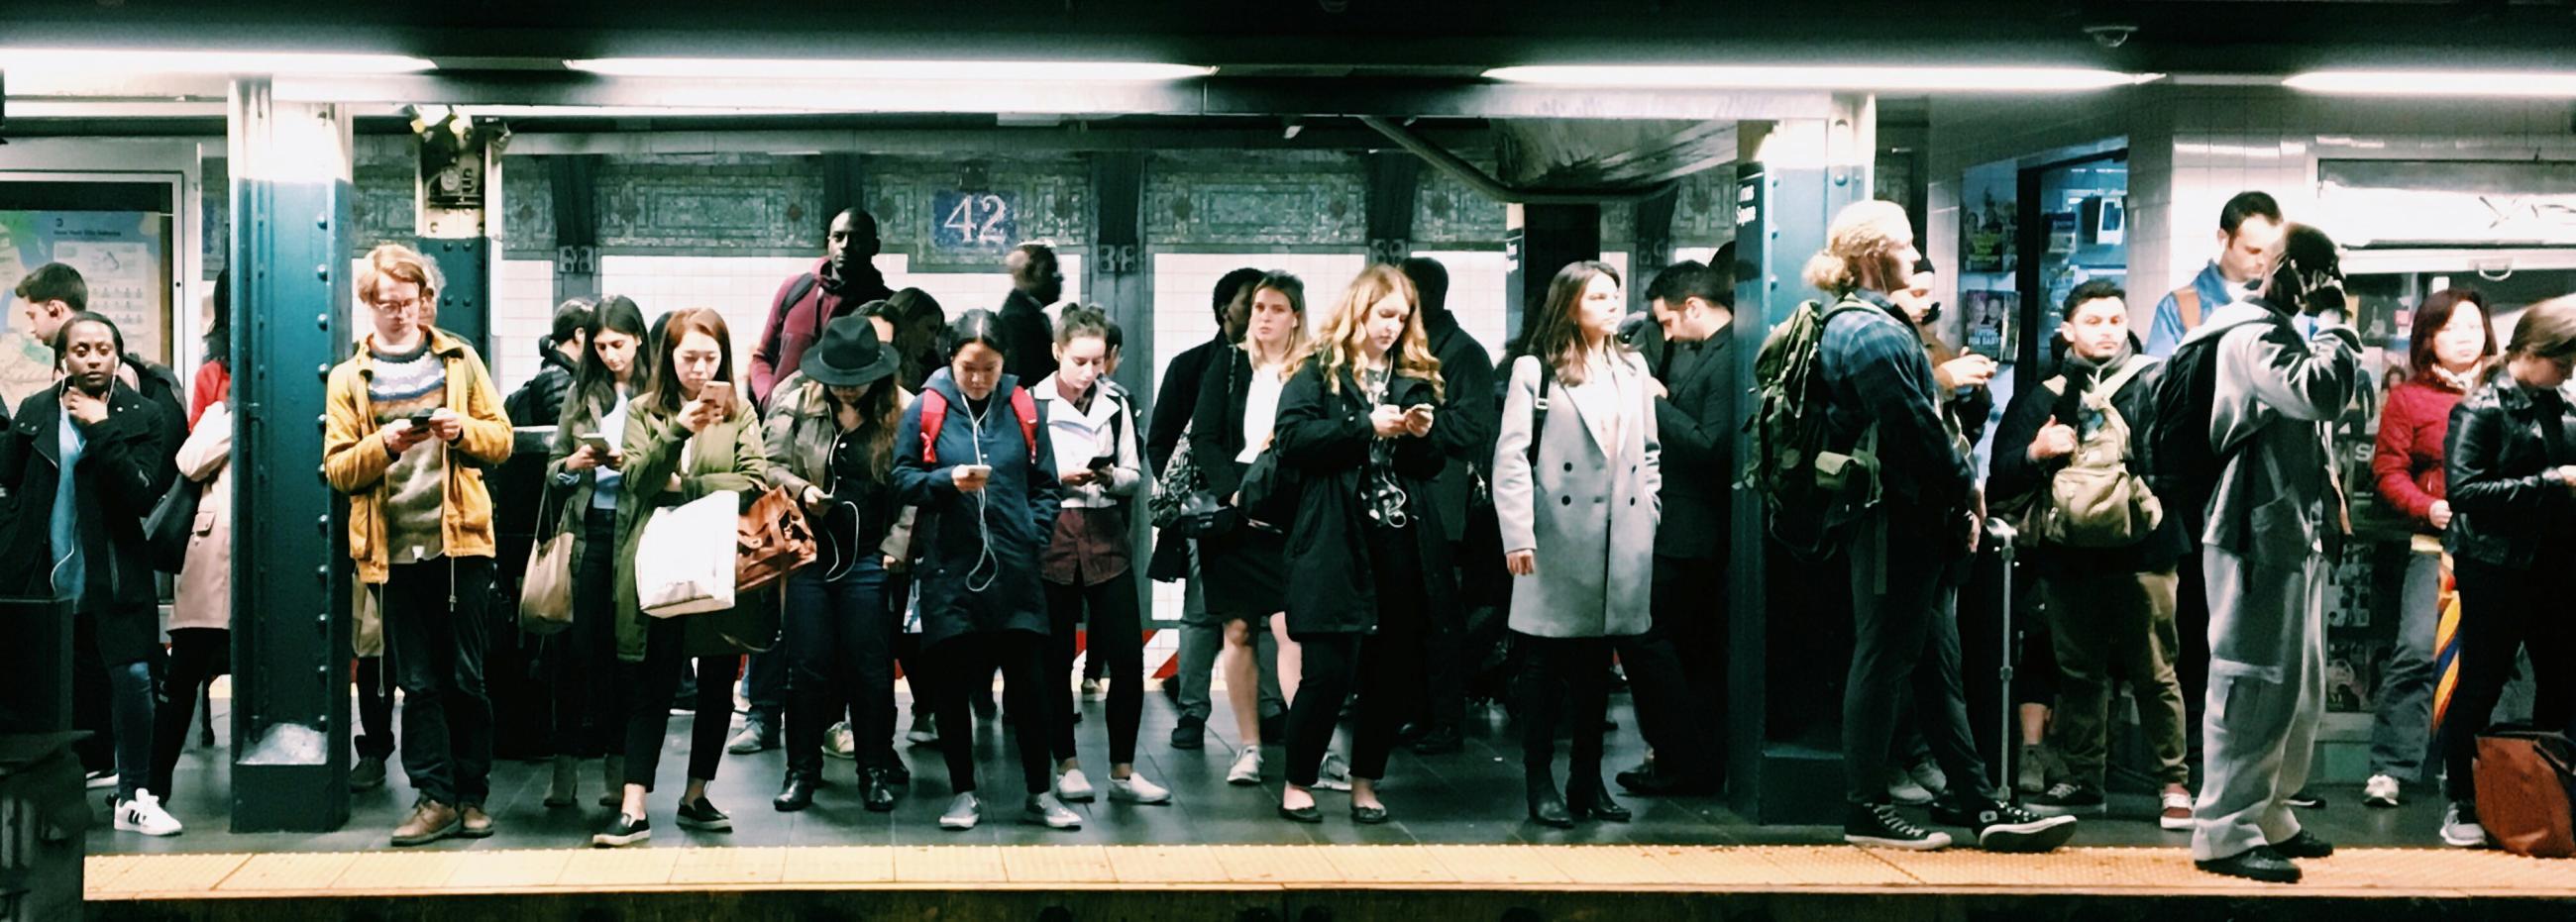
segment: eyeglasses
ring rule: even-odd
[[[370,301],[370,307],[379,313],[390,316],[408,313],[419,309],[422,305],[422,300],[418,298],[413,298],[400,301]]]

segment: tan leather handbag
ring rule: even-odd
[[[557,533],[536,543],[527,561],[519,593],[519,623],[524,632],[541,635],[557,633],[571,627],[574,608],[573,596],[575,531],[570,528],[558,528]],[[544,516],[541,498],[539,522],[550,522]]]
[[[764,587],[813,562],[820,555],[816,536],[795,499],[782,487],[774,487],[757,497],[740,517],[738,527],[736,589],[738,593]]]

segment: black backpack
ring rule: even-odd
[[[2167,516],[2180,515],[2195,542],[2206,527],[2207,506],[2221,475],[2238,448],[2219,451],[2212,443],[2212,406],[2215,400],[2218,348],[2227,333],[2222,329],[2188,339],[2168,357],[2154,388],[2143,465],[2152,489],[2163,501]],[[2271,313],[2267,319],[2247,320],[2229,326],[2270,323],[2286,326],[2287,320]]]

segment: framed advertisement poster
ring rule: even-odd
[[[2019,297],[2018,292],[1991,290],[1961,291],[1964,330],[1963,343],[1967,350],[2008,362],[2017,354],[2018,338],[2013,319],[2018,309]]]

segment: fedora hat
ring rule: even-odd
[[[880,342],[869,319],[855,312],[830,321],[821,339],[803,352],[798,370],[806,379],[830,387],[860,387],[893,375],[898,367],[897,356]]]

